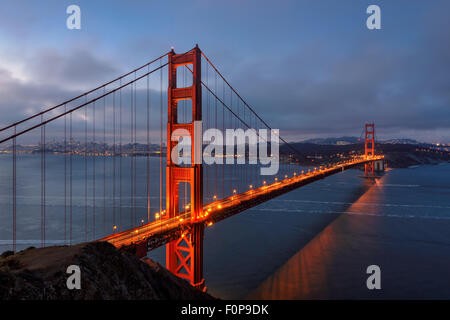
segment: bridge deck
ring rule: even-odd
[[[262,203],[280,195],[302,186],[342,171],[349,168],[370,162],[383,159],[383,156],[375,156],[367,159],[363,158],[356,158],[350,161],[319,170],[298,175],[266,185],[210,203],[204,206],[203,215],[197,222],[203,222],[207,226]],[[141,226],[108,236],[97,241],[107,241],[119,248],[124,248],[130,251],[136,252],[137,247],[141,247],[141,251],[150,250],[163,245],[184,235],[192,223],[190,215],[190,211],[180,213],[176,218],[166,219],[163,218]]]

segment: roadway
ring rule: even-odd
[[[170,218],[165,218],[164,214],[156,213],[158,219],[149,223],[131,229],[116,233],[98,240],[99,241],[107,241],[119,248],[123,248],[134,253],[138,250],[144,251],[156,248],[187,234],[192,223],[204,223],[206,227],[211,225],[230,216],[248,209],[299,187],[324,178],[328,176],[369,162],[383,159],[383,156],[374,156],[369,158],[359,157],[355,157],[349,160],[326,167],[322,166],[310,172],[296,173],[291,177],[286,178],[282,180],[276,180],[272,183],[256,188],[251,188],[247,191],[243,193],[233,195],[223,199],[204,205],[203,214],[195,221],[193,221],[188,207],[176,217]]]

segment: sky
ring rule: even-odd
[[[369,0],[281,0],[273,1],[233,0],[151,1],[147,0],[69,1],[62,0],[44,1],[14,0],[0,6],[0,124],[5,125],[69,98],[85,90],[98,85],[149,61],[174,47],[176,52],[184,52],[198,44],[245,99],[274,128],[279,128],[282,136],[293,142],[315,137],[359,136],[365,122],[375,122],[379,139],[408,138],[428,142],[450,143],[450,2],[446,0]],[[81,30],[69,30],[66,26],[66,9],[71,3],[81,7]],[[370,30],[366,27],[367,7],[376,3],[381,9],[381,30]]]

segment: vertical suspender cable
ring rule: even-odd
[[[45,194],[46,190],[45,189],[45,166],[46,168],[45,161],[45,128],[45,124],[41,126],[41,246],[44,247],[45,245],[45,209],[46,211]],[[41,124],[44,120],[43,119],[43,115],[41,115]]]
[[[85,115],[85,120],[84,118],[85,125],[85,131],[84,152],[84,163],[85,191],[85,217],[84,221],[85,229],[85,241],[87,241],[87,213],[88,209],[87,196],[87,164],[88,166],[87,159],[87,146],[88,148],[87,139],[87,120],[88,122],[87,106],[84,107]],[[86,98],[86,103],[87,101],[87,96],[85,96]]]
[[[92,224],[93,222],[92,231],[93,233],[92,236],[93,241],[95,238],[95,225],[96,203],[96,111],[95,109],[96,105],[96,101],[94,101],[93,104],[93,148],[92,152],[93,166],[93,205]]]
[[[133,113],[134,121],[133,134],[134,138],[133,151],[133,200],[133,205],[134,225],[138,224],[137,223],[136,202],[137,201],[136,196],[137,198],[137,185],[136,180],[137,164],[136,157],[137,147],[136,149],[137,141],[137,134],[136,130],[137,126],[137,116],[136,118],[137,110],[137,98],[136,94],[137,88],[137,84],[135,80],[134,85],[134,89],[133,93],[134,97],[134,106]],[[136,79],[136,74],[135,77]]]
[[[146,177],[147,195],[147,223],[151,222],[150,221],[150,131],[149,133],[150,127],[150,97],[149,80],[149,76],[146,77],[147,83],[147,143],[146,164],[146,173],[147,173]],[[148,70],[149,72],[149,68],[148,66]]]
[[[103,234],[106,235],[106,154],[107,150],[106,139],[106,97],[104,97],[103,100]],[[103,92],[105,95],[106,89],[106,87],[103,87]]]
[[[233,165],[230,166],[230,195],[233,195],[233,190],[232,192],[233,184],[233,175],[234,157],[234,150],[233,153]],[[233,110],[233,94],[231,90],[230,91],[230,102],[231,110]],[[228,125],[229,125],[230,129],[233,129],[232,121],[233,123],[233,121],[231,112],[229,112],[230,117]]]
[[[252,175],[252,179],[251,184],[255,186],[255,188],[257,183],[256,178],[257,178],[256,174],[256,171],[257,165],[252,165],[251,168],[252,168],[251,172],[253,173]],[[251,115],[250,124],[252,127],[252,119],[255,116]],[[255,130],[256,126],[256,122],[255,120],[255,125],[252,130],[252,131]],[[250,163],[250,159],[249,157],[249,161]],[[249,148],[251,147],[250,145]]]
[[[209,174],[208,176],[209,171],[209,169],[208,171],[209,166],[205,166],[206,176],[206,198],[208,202],[209,196]],[[207,105],[206,112],[206,117],[207,125],[206,129],[209,129],[209,94],[210,93],[206,92]],[[206,82],[209,87],[209,80],[208,76],[209,72],[209,64],[206,64]]]
[[[163,78],[162,67],[160,70],[160,189],[160,211],[159,211],[161,216],[162,212],[162,153],[163,133],[163,95],[162,91],[163,87]],[[169,156],[169,143],[167,143],[166,150],[166,156]],[[160,59],[160,66],[162,65],[162,61]],[[170,136],[166,138],[170,139]]]
[[[162,152],[163,130],[163,91],[162,93],[163,87],[163,79],[162,64],[162,60],[160,60],[160,68],[161,66],[160,73],[160,160],[160,166],[159,171],[160,185],[159,192],[160,190],[159,199],[159,217],[161,220],[163,211],[162,210]],[[170,156],[169,155],[169,143],[167,143],[166,146],[166,157]],[[162,258],[162,250],[161,252],[161,260]],[[170,136],[166,138],[170,139]],[[161,230],[162,228],[162,224],[160,224],[161,226]]]
[[[188,119],[187,114],[187,107],[186,102],[187,101],[183,100],[183,115],[184,119],[183,122],[187,122]],[[185,182],[184,185],[184,208],[186,208],[187,204],[187,182]],[[183,87],[186,87],[186,68],[183,68]],[[193,121],[195,120],[191,119],[193,123]],[[192,145],[192,140],[191,142],[191,147]]]
[[[135,81],[132,85],[132,91],[134,103],[133,104],[132,114],[133,120],[133,153],[132,157],[133,165],[133,174],[132,172],[133,178],[133,192],[132,196],[133,202],[133,221],[134,219],[133,226],[137,225],[136,224],[136,142],[137,144],[136,137],[136,111],[137,107],[136,92],[136,72],[134,73],[135,77]]]
[[[224,153],[222,149],[222,199],[225,198],[225,165],[223,155]],[[222,133],[225,132],[225,107],[226,106],[222,105]],[[225,101],[225,84],[223,81],[223,93],[222,91],[223,98],[224,103]]]
[[[44,247],[43,234],[43,213],[44,209],[43,198],[43,191],[44,193],[43,186],[43,155],[44,151],[43,134],[43,126],[41,126],[41,143],[40,141],[41,147],[41,247]],[[43,121],[43,115],[41,115],[41,124]]]
[[[136,153],[137,137],[137,98],[136,93],[137,89],[136,72],[135,72],[134,93],[134,146],[133,153],[134,169],[134,173],[133,171],[134,179],[134,193],[133,197],[134,201],[134,217],[135,225],[137,222],[136,204],[137,198],[136,200],[137,194],[137,182],[136,184],[137,176],[136,177],[137,169]]]
[[[216,152],[214,156],[215,158],[215,196],[217,200],[218,191],[217,189],[218,183],[218,171],[216,154]],[[217,99],[215,99],[215,129],[217,129]],[[215,88],[214,92],[217,97],[217,73],[215,73]]]
[[[73,149],[72,128],[72,113],[70,113],[70,130],[69,145],[70,149],[69,164],[69,178],[70,180],[69,191],[70,204],[69,209],[69,245],[73,244],[72,243],[72,175]]]
[[[67,115],[65,115],[64,118],[64,243],[66,246],[67,242]],[[65,103],[64,108],[65,113],[67,110],[67,106]]]
[[[116,95],[114,91],[113,96],[113,156],[112,154],[113,160],[113,176],[112,193],[113,225],[113,230],[114,232],[117,228],[116,219],[116,100]]]
[[[122,124],[122,89],[120,89],[119,94],[119,229],[121,232],[122,228],[122,208],[123,204],[122,197],[123,199],[122,177]],[[120,80],[120,85],[121,87],[122,80]]]
[[[13,140],[13,252],[16,252],[16,209],[17,193],[16,172],[16,167],[17,169],[16,162],[16,137],[14,137]],[[14,126],[14,134],[16,134],[16,126]]]
[[[43,225],[43,243],[44,247],[46,244],[46,127],[45,123],[43,127],[44,133],[44,148],[43,159],[44,157],[43,170],[44,174],[43,175],[43,191],[44,189],[43,196],[44,206]]]
[[[134,118],[133,105],[134,101],[133,100],[134,96],[133,91],[133,83],[131,83],[130,88],[131,107],[130,110],[130,126],[131,150],[127,151],[130,153],[131,151],[131,156],[130,160],[131,164],[130,169],[130,228],[134,226],[133,223],[133,204],[134,182],[134,178],[133,180],[134,174],[134,169],[133,164],[134,166],[133,157],[134,157],[133,152],[134,146],[133,148],[134,136],[134,122],[133,124]]]

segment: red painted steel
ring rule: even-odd
[[[190,219],[192,223],[186,231],[182,233],[182,237],[167,244],[166,249],[166,267],[174,274],[189,281],[194,286],[205,291],[203,275],[203,247],[204,225],[198,221],[202,214],[203,206],[203,187],[202,164],[196,164],[195,151],[196,147],[201,147],[201,137],[195,136],[203,132],[196,132],[193,121],[202,121],[201,86],[201,50],[197,47],[186,53],[177,55],[173,51],[168,54],[169,62],[168,106],[167,143],[166,194],[166,213],[162,219],[172,219],[180,215],[179,204],[179,197],[180,183],[188,183],[190,187]],[[186,130],[191,136],[191,164],[187,166],[181,166],[173,162],[171,154],[181,137],[176,135],[176,129]],[[177,68],[186,65],[191,65],[193,73],[192,87],[177,88]],[[182,100],[192,100],[192,123],[179,123],[177,117],[178,102]]]
[[[374,123],[368,124],[370,123],[366,124],[365,125],[365,155],[366,159],[374,156],[375,154],[375,128]],[[374,163],[373,161],[365,164],[365,175],[366,177],[370,176],[374,176]]]

